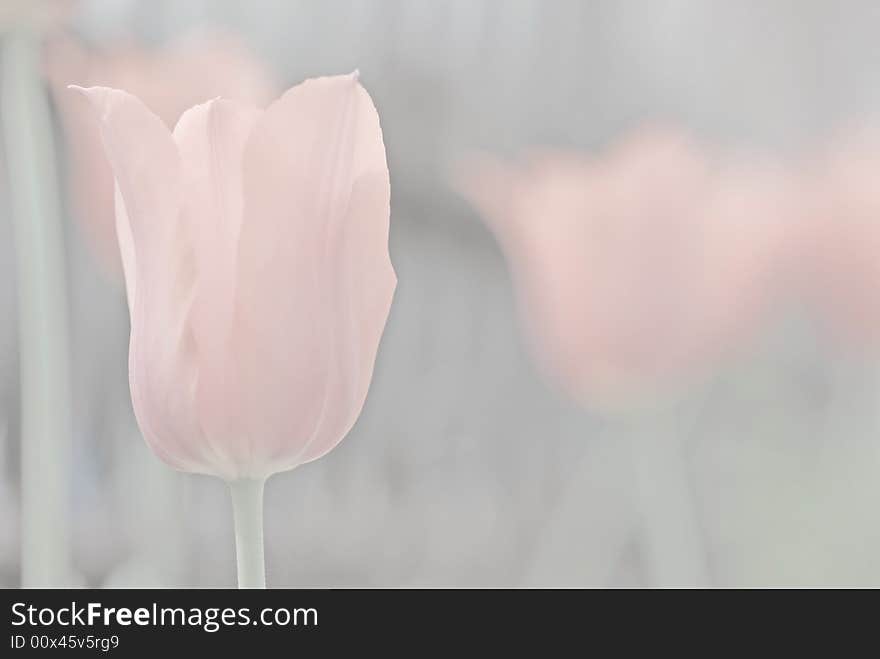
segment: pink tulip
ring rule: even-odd
[[[814,164],[807,189],[812,201],[807,249],[802,260],[805,272],[806,296],[821,313],[822,320],[839,340],[852,347],[866,349],[880,349],[880,133],[864,127],[838,140],[825,157]]]
[[[117,221],[131,317],[130,384],[135,413],[144,436],[157,455],[174,468],[233,479],[259,479],[320,457],[333,448],[353,425],[362,408],[396,282],[388,253],[389,179],[378,115],[356,75],[312,79],[293,88],[263,111],[229,100],[214,100],[185,111],[173,132],[139,100],[126,92],[100,87],[79,90],[90,100],[100,118],[101,133],[117,183]]]
[[[69,93],[66,88],[70,83],[85,86],[102,85],[124,89],[138,96],[170,129],[187,108],[218,96],[263,106],[275,96],[278,89],[260,63],[232,36],[214,33],[198,33],[164,48],[150,51],[131,43],[122,43],[98,52],[89,51],[70,38],[58,38],[47,46],[45,66],[60,112],[68,143],[69,160],[69,188],[73,210],[100,262],[111,275],[121,275],[118,245],[115,230],[113,195],[113,176],[101,143],[98,124],[91,109],[83,99]]]
[[[263,587],[262,496],[265,478],[325,455],[349,432],[363,405],[397,280],[388,253],[390,186],[379,118],[370,98],[354,75],[313,79],[293,88],[263,111],[237,102],[216,99],[185,111],[173,132],[138,99],[125,92],[103,87],[76,88],[90,100],[100,120],[101,134],[116,181],[116,219],[131,318],[129,373],[134,412],[147,442],[160,458],[176,469],[219,476],[231,483],[240,587]]]
[[[790,214],[791,183],[772,165],[733,163],[718,167],[687,139],[672,133],[647,131],[619,144],[604,156],[593,158],[562,152],[536,153],[521,165],[507,165],[488,158],[471,160],[458,184],[486,218],[508,260],[530,337],[543,367],[579,399],[594,405],[616,405],[644,392],[690,376],[740,341],[771,297],[785,245],[786,220]]]
[[[677,425],[674,402],[681,387],[702,374],[708,366],[742,343],[772,299],[789,260],[786,234],[796,198],[789,178],[774,165],[749,161],[717,163],[687,139],[675,133],[653,131],[637,134],[598,158],[563,152],[535,153],[521,165],[506,165],[489,158],[474,159],[460,174],[458,186],[479,209],[496,236],[508,262],[528,334],[542,368],[580,402],[610,414],[632,461],[633,490],[647,578],[656,585],[705,585],[710,577],[698,513],[688,482],[689,462]]]

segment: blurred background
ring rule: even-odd
[[[666,582],[654,540],[667,509],[646,507],[630,420],[578,398],[546,377],[529,343],[508,262],[479,211],[454,184],[456,163],[477,150],[507,160],[536,147],[599,155],[642,125],[672,125],[723,151],[762,151],[798,170],[849,124],[867,122],[880,106],[880,5],[872,0],[610,0],[542,2],[538,0],[252,0],[84,0],[66,5],[46,40],[72,49],[63,62],[92,57],[91,68],[46,73],[58,174],[70,351],[72,474],[67,500],[73,582],[95,586],[154,585],[230,586],[235,578],[230,503],[222,481],[172,472],[147,450],[132,416],[127,377],[128,318],[123,284],[102,259],[69,189],[78,176],[63,102],[52,88],[59,75],[124,87],[123,57],[144,68],[150,85],[174,78],[175,58],[161,54],[195,33],[221,32],[233,38],[280,91],[308,77],[359,70],[382,119],[392,183],[391,252],[399,283],[365,409],[350,435],[326,457],[270,479],[266,493],[266,555],[270,586],[417,586],[653,585]],[[671,405],[657,401],[638,433],[656,441],[646,452],[678,489],[663,505],[689,507],[685,553],[702,565],[671,582],[726,586],[880,585],[880,356],[869,342],[840,341],[797,293],[773,306],[731,359],[718,360]],[[20,438],[19,333],[16,240],[5,180],[0,196],[0,585],[19,585]],[[880,280],[851,282],[865,298],[880,300]],[[212,72],[219,79],[231,63]]]

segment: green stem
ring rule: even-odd
[[[692,487],[686,451],[686,443],[680,435],[685,431],[676,415],[650,414],[631,423],[628,436],[634,471],[636,500],[639,513],[647,567],[651,584],[658,587],[704,586],[709,583],[706,549]]]
[[[265,479],[242,479],[229,483],[233,507],[238,581],[239,588],[266,588],[263,536],[263,498]]]

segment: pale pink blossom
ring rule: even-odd
[[[350,429],[362,409],[396,282],[388,251],[390,185],[379,118],[369,96],[354,75],[311,79],[289,90],[264,111],[230,100],[213,100],[185,111],[173,132],[139,100],[126,92],[100,87],[81,89],[100,118],[101,133],[117,183],[117,220],[131,316],[130,382],[135,414],[147,442],[162,459],[179,470],[218,475],[226,479],[261,478],[317,458],[333,448]]]
[[[473,158],[458,174],[458,186],[485,217],[507,258],[527,329],[543,367],[579,399],[598,405],[617,405],[649,390],[663,393],[669,383],[694,376],[744,338],[773,297],[792,213],[793,184],[779,166],[745,160],[720,163],[678,133],[646,130],[595,157],[562,151],[533,153],[517,165],[483,157]]]

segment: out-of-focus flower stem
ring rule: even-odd
[[[2,115],[5,155],[16,244],[21,378],[21,457],[22,481],[21,554],[22,585],[28,587],[65,585],[69,578],[68,528],[66,504],[69,499],[71,432],[68,327],[64,248],[56,175],[50,109],[40,70],[40,37],[23,29],[4,35],[2,49]]]
[[[257,589],[266,587],[263,539],[263,498],[265,479],[240,479],[229,483],[233,507],[235,532],[238,584],[239,588]]]
[[[635,477],[635,498],[641,524],[642,541],[649,579],[653,587],[708,586],[708,566],[702,531],[699,522],[686,459],[685,442],[681,440],[679,423],[665,414],[647,414],[631,421],[628,436]]]

